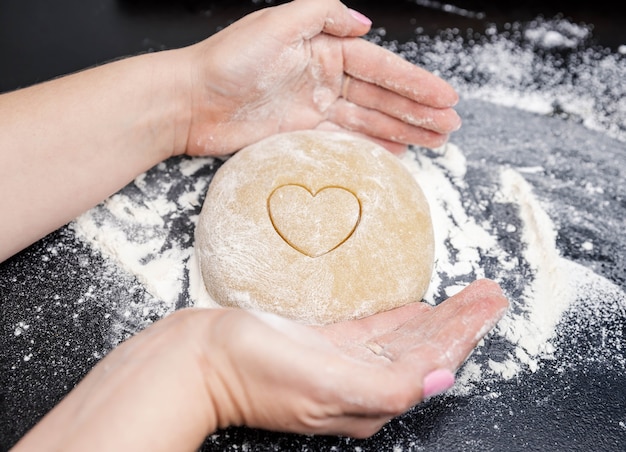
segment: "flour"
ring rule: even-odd
[[[70,225],[79,239],[89,244],[111,262],[111,273],[118,269],[134,277],[146,291],[144,312],[160,318],[178,308],[201,301],[206,307],[215,305],[206,295],[202,285],[193,252],[193,229],[210,177],[205,177],[214,171],[217,162],[209,158],[181,158],[172,166],[161,164],[141,175],[132,183],[97,206],[80,216]],[[124,302],[114,307],[115,315],[123,319],[131,314]],[[127,337],[118,331],[113,331],[110,338],[112,347]],[[179,225],[190,232],[174,237],[171,231]]]
[[[544,114],[556,115],[582,122],[587,127],[626,142],[626,86],[623,82],[626,76],[625,51],[610,52],[592,45],[590,27],[560,19],[545,19],[540,17],[528,23],[509,23],[502,29],[490,24],[481,37],[469,34],[465,37],[460,30],[446,30],[441,39],[420,34],[419,28],[414,40],[403,43],[384,41],[385,32],[372,36],[372,40],[386,46],[407,59],[440,75],[451,83],[465,99],[473,98]]]
[[[519,232],[524,248],[522,256],[512,255],[499,246],[495,239],[496,231],[493,224],[480,224],[468,214],[467,201],[462,200],[467,187],[462,178],[466,171],[464,155],[453,143],[441,148],[439,155],[427,157],[419,154],[408,154],[403,161],[422,185],[430,203],[436,232],[436,254],[435,275],[425,301],[435,304],[452,295],[466,284],[454,285],[455,280],[465,281],[485,276],[482,256],[489,255],[495,257],[499,266],[497,278],[502,282],[521,271],[520,259],[524,260],[531,270],[519,299],[512,299],[514,307],[499,323],[491,334],[491,339],[500,338],[509,344],[507,353],[498,359],[485,359],[480,346],[460,371],[453,393],[466,396],[478,381],[486,382],[493,378],[511,379],[526,371],[536,372],[545,360],[554,361],[558,326],[565,312],[575,305],[579,308],[584,305],[588,315],[611,315],[616,308],[610,304],[603,305],[603,301],[612,300],[620,313],[626,308],[625,295],[617,286],[582,266],[561,257],[556,248],[556,231],[554,225],[520,172],[510,168],[500,168],[499,189],[495,192],[494,202],[509,203],[515,207],[521,221],[521,230],[510,224],[503,228],[508,233]],[[607,337],[616,345],[620,339],[619,331],[606,331]],[[599,297],[595,294],[606,292],[612,295]],[[617,358],[623,364],[623,355]],[[587,331],[578,331],[585,336]]]
[[[555,232],[553,224],[532,194],[532,190],[519,173],[509,168],[502,168],[500,186],[495,201],[512,203],[517,207],[523,226],[521,236],[526,248],[524,256],[535,273],[534,279],[525,285],[522,298],[513,302],[522,303],[520,310],[512,310],[498,325],[493,334],[502,336],[512,347],[503,361],[489,360],[485,369],[475,361],[468,362],[455,389],[465,393],[469,384],[481,378],[487,369],[506,379],[512,378],[524,369],[537,370],[541,359],[551,359],[554,348],[550,342],[555,333],[555,328],[562,314],[574,299],[565,278],[555,244]],[[403,161],[422,185],[430,204],[436,231],[436,255],[435,274],[426,301],[434,304],[458,292],[465,284],[454,284],[455,280],[466,282],[485,276],[481,256],[490,255],[496,258],[500,268],[501,277],[506,279],[506,273],[519,271],[515,262],[519,256],[510,255],[496,243],[493,225],[480,225],[468,213],[463,197],[466,187],[463,178],[466,171],[464,155],[454,144],[447,144],[438,156],[408,155]],[[516,228],[507,227],[507,231],[514,232]]]
[[[502,174],[502,195],[504,200],[518,204],[523,226],[522,237],[526,246],[524,256],[534,274],[534,281],[526,289],[523,296],[526,308],[524,314],[512,314],[507,320],[515,318],[511,323],[505,322],[501,327],[501,331],[512,341],[517,341],[521,348],[517,353],[517,357],[522,360],[534,370],[537,364],[532,357],[551,357],[552,348],[548,341],[551,339],[561,315],[574,299],[575,294],[571,292],[571,285],[567,278],[567,274],[556,248],[556,233],[553,223],[534,197],[530,186],[518,173],[511,169],[505,169]]]
[[[485,181],[482,191],[476,190],[468,175],[480,162],[470,162],[453,137],[450,144],[434,151],[413,148],[402,160],[421,186],[430,204],[435,230],[435,272],[424,301],[438,304],[478,278],[487,277],[515,290],[507,294],[513,303],[510,311],[459,371],[454,393],[466,396],[479,384],[516,378],[527,372],[535,372],[559,356],[560,330],[586,334],[576,313],[585,316],[588,328],[594,329],[594,322],[617,312],[624,315],[626,295],[616,284],[561,256],[555,243],[557,230],[545,201],[538,199],[527,179],[543,173],[544,168],[536,165],[513,167],[491,163],[492,178]],[[588,49],[578,50],[588,38],[588,29],[563,21],[538,21],[525,28],[514,23],[508,38],[501,38],[497,29],[489,29],[484,40],[465,47],[461,40],[430,38],[418,35],[414,42],[382,44],[451,81],[465,99],[479,99],[544,115],[560,115],[621,140],[626,140],[626,96],[623,81],[626,76],[622,55]],[[102,253],[115,266],[135,277],[146,291],[146,302],[162,315],[187,305],[215,306],[204,290],[193,249],[193,233],[208,184],[219,162],[209,159],[175,158],[152,169],[121,191],[71,223],[76,235]],[[613,346],[611,360],[625,366],[619,330],[599,332]],[[557,48],[573,50],[565,65],[555,65],[550,56],[537,57],[537,49],[549,50]],[[583,242],[580,249],[593,250],[594,243]],[[588,191],[603,190],[590,182],[585,186]],[[21,334],[27,326],[17,325],[16,334]],[[507,243],[507,237],[514,237],[515,247]],[[505,218],[489,212],[508,212]],[[609,358],[598,352],[597,361]],[[494,342],[499,346],[496,354],[491,346]]]

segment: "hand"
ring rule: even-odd
[[[429,393],[441,383],[435,380],[445,370],[453,372],[461,366],[476,345],[505,313],[509,305],[497,284],[488,280],[479,280],[436,307],[419,302],[365,318],[312,329],[269,316],[268,323],[274,327],[273,331],[239,311],[232,311],[223,318],[219,330],[214,330],[212,342],[225,351],[215,369],[229,397],[219,403],[221,427],[244,424],[253,427],[310,434],[339,434],[361,438],[373,435],[390,419],[403,413],[425,398],[425,384]]]
[[[497,284],[481,279],[437,307],[416,303],[363,319],[317,328],[306,327],[270,314],[253,314],[237,309],[188,309],[179,311],[153,325],[120,346],[101,361],[80,384],[19,443],[15,450],[37,450],[41,445],[66,451],[87,449],[96,443],[104,450],[194,450],[214,429],[237,425],[308,434],[340,434],[364,438],[375,433],[390,419],[404,412],[428,396],[429,374],[457,370],[479,341],[505,312],[508,304]]]
[[[369,137],[394,152],[402,152],[408,143],[437,148],[446,141],[448,134],[460,127],[460,119],[452,107],[458,100],[457,94],[446,82],[379,46],[356,37],[369,31],[369,22],[357,13],[352,12],[337,0],[296,0],[290,3],[258,11],[247,16],[203,42],[185,49],[191,70],[190,98],[192,103],[186,153],[193,155],[213,155],[228,154],[274,133],[302,129],[321,129],[344,130]]]

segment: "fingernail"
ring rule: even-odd
[[[453,373],[446,369],[438,369],[426,375],[423,382],[423,397],[428,398],[442,393],[454,386],[455,378]]]
[[[460,117],[460,116],[457,115],[458,118],[457,119],[454,126],[452,131],[456,131],[460,129],[462,125],[462,121]]]
[[[361,13],[357,11],[350,8],[348,8],[348,9],[350,13],[356,20],[365,25],[370,26],[372,25],[372,21],[367,17]]]

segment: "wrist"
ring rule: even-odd
[[[170,50],[161,52],[142,55],[136,58],[147,60],[140,62],[140,67],[145,68],[145,72],[142,76],[145,80],[138,80],[137,86],[145,86],[139,102],[146,107],[144,111],[146,115],[144,119],[147,123],[147,127],[140,126],[149,134],[148,138],[154,140],[153,145],[161,160],[186,153],[191,117],[190,72],[185,52],[181,50]]]

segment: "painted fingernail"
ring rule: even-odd
[[[348,8],[348,9],[350,13],[356,20],[365,25],[370,26],[372,25],[372,21],[367,17],[361,13],[357,11],[350,8]]]
[[[442,393],[454,386],[455,378],[453,373],[446,369],[438,369],[426,375],[423,382],[423,395],[425,399]]]

